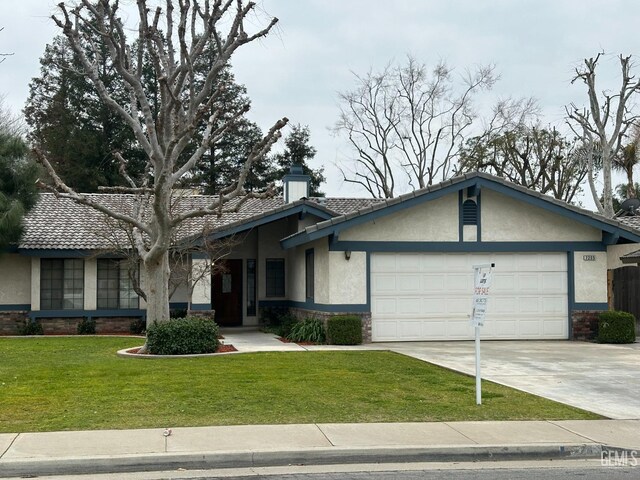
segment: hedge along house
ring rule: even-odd
[[[596,313],[607,308],[607,281],[608,257],[615,257],[617,250],[639,249],[640,230],[624,222],[608,219],[486,174],[469,174],[390,200],[369,199],[305,198],[309,180],[297,170],[284,178],[284,197],[248,200],[237,212],[205,219],[207,240],[235,239],[224,261],[226,270],[177,290],[172,297],[173,306],[205,313],[214,309],[217,322],[226,326],[257,325],[264,307],[286,307],[300,317],[353,313],[363,317],[364,337],[373,341],[456,340],[472,338],[473,330],[468,323],[472,291],[472,264],[491,262],[496,264],[487,320],[481,335],[488,339],[553,339],[586,338],[592,335]],[[125,331],[132,317],[144,316],[144,303],[132,291],[131,284],[97,226],[105,223],[97,212],[45,193],[26,221],[26,234],[17,249],[0,257],[0,268],[13,274],[0,277],[2,332],[11,333],[18,319],[38,318],[46,331],[74,330],[79,317],[96,318],[98,331]],[[203,230],[203,223],[186,226],[185,236],[198,236]],[[112,195],[106,200],[128,207],[126,195]],[[206,197],[186,196],[176,202],[198,203],[207,201]],[[201,253],[193,252],[190,265],[195,269],[203,261]]]

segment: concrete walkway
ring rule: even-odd
[[[161,429],[123,430],[9,434],[0,434],[0,477],[155,470],[210,468],[233,468],[298,464],[376,463],[383,462],[501,460],[566,458],[599,458],[603,455],[610,457],[614,450],[619,457],[640,449],[640,420],[598,421],[463,422],[429,423],[266,425]]]

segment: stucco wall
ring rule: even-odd
[[[620,268],[624,266],[629,265],[621,262],[620,257],[627,254],[640,250],[640,244],[634,243],[635,244],[630,244],[612,245],[607,247],[607,269],[613,269]]]
[[[502,194],[486,189],[481,192],[481,215],[482,241],[602,241],[601,230],[591,227],[545,210],[510,198]]]
[[[192,298],[192,304],[211,304],[211,275],[208,266],[208,261],[205,259],[192,259],[192,269],[194,277],[196,281],[193,287]]]
[[[341,232],[339,240],[386,241],[459,241],[459,225],[458,198],[457,194],[451,194],[438,199],[422,203],[418,205],[371,221],[365,224],[354,227]]]
[[[346,260],[344,252],[340,251],[329,252],[329,262],[330,275],[325,278],[316,280],[328,283],[330,294],[330,302],[334,304],[364,304],[367,302],[366,295],[367,291],[366,252],[351,252],[350,260]]]
[[[582,303],[607,303],[607,256],[606,252],[596,252],[578,251],[574,253],[575,302]],[[594,256],[596,260],[591,260]]]
[[[4,273],[0,277],[0,304],[8,305],[23,304],[31,304],[31,258],[13,254],[5,253],[0,256],[0,272]]]

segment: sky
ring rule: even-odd
[[[332,133],[339,111],[337,93],[353,89],[355,85],[353,74],[379,70],[390,62],[401,62],[409,53],[428,66],[444,60],[459,71],[479,65],[495,64],[501,78],[491,93],[482,97],[476,107],[484,112],[500,97],[536,97],[541,108],[544,123],[564,129],[564,104],[586,104],[586,90],[582,84],[570,84],[574,68],[585,58],[603,51],[609,54],[601,63],[601,78],[612,87],[618,67],[616,54],[640,55],[640,2],[635,0],[358,0],[258,0],[256,26],[264,23],[266,15],[279,18],[277,29],[266,38],[239,49],[232,59],[236,80],[247,87],[253,106],[248,116],[266,130],[278,119],[286,115],[293,124],[309,125],[312,142],[318,151],[311,167],[323,167],[328,181],[323,190],[330,196],[367,196],[365,191],[343,182],[338,166],[354,156],[346,142]],[[15,113],[22,109],[27,97],[30,78],[39,75],[39,59],[45,47],[59,31],[50,18],[59,0],[0,0],[0,52],[13,52],[0,67],[0,94],[6,95],[5,102]],[[640,62],[636,71],[640,75]]]

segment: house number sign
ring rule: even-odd
[[[596,256],[594,255],[583,255],[583,261],[596,261]]]

